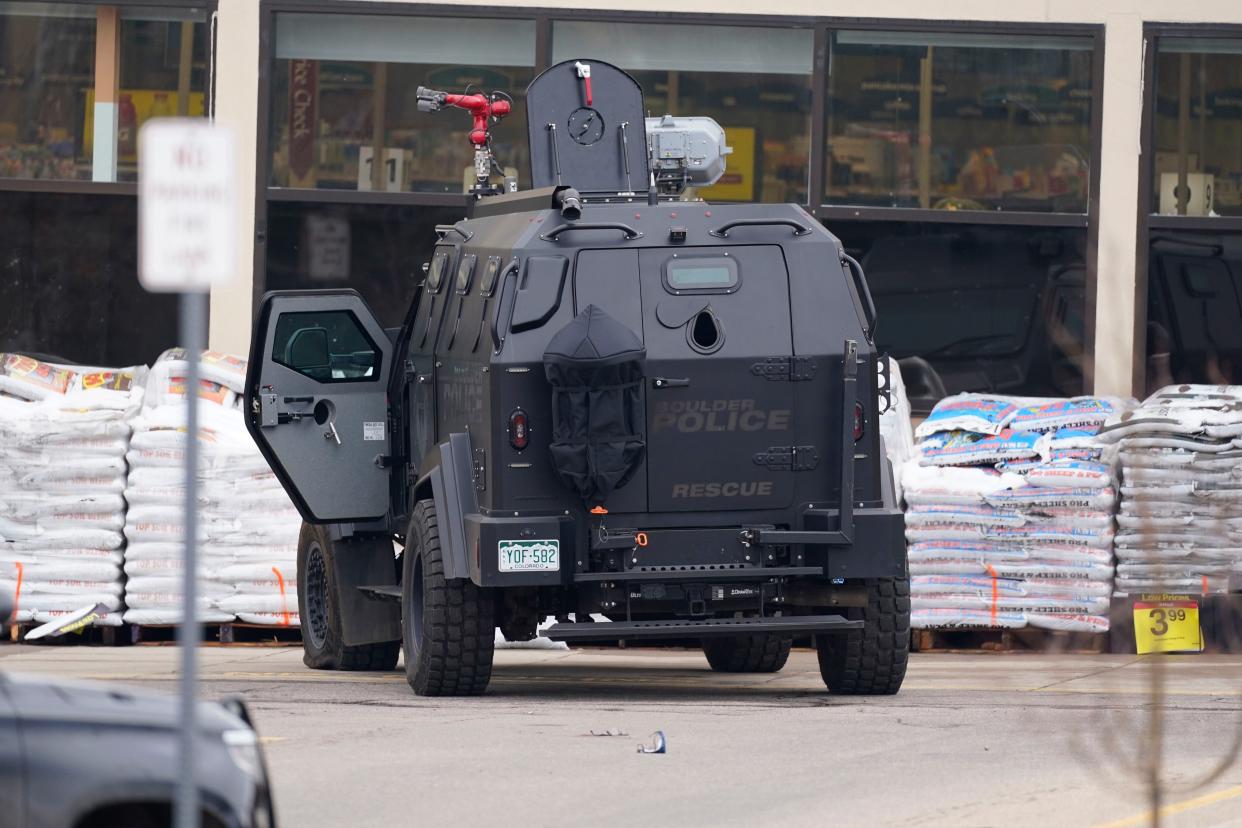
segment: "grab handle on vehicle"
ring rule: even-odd
[[[864,304],[864,313],[866,317],[866,327],[865,332],[868,343],[873,343],[876,323],[876,308],[864,275],[861,264],[855,259],[842,251],[841,256],[841,263],[848,267],[859,295]]]
[[[540,238],[546,241],[556,241],[561,234],[571,231],[586,230],[618,230],[624,233],[626,240],[634,240],[642,237],[643,233],[623,223],[617,222],[588,222],[584,223],[569,223],[560,225],[541,235]]]
[[[788,218],[750,218],[746,219],[738,219],[728,222],[709,232],[711,236],[719,238],[727,238],[729,230],[737,227],[750,226],[787,226],[793,228],[795,236],[806,235],[812,231],[806,226],[795,220]]]
[[[654,388],[659,389],[677,387],[690,387],[690,380],[687,378],[675,378],[655,377],[652,383]]]

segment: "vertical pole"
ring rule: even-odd
[[[387,178],[384,155],[386,124],[387,64],[379,61],[375,66],[373,94],[372,178],[371,186],[374,191],[385,191]]]
[[[926,55],[920,62],[919,113],[918,156],[918,168],[917,172],[920,209],[930,209],[932,121],[933,97],[933,47],[928,45]]]
[[[197,487],[199,356],[205,345],[208,296],[205,292],[187,292],[181,298],[181,337],[187,360],[186,385],[186,424],[183,579],[183,617],[178,632],[181,660],[180,683],[179,777],[176,804],[176,828],[198,828],[200,814],[194,752],[197,740],[196,707],[196,649],[202,636],[197,619]]]
[[[119,116],[118,106],[119,90],[120,11],[116,6],[99,6],[96,10],[96,39],[92,163],[92,181],[113,182],[117,180]]]
[[[181,22],[178,76],[177,103],[177,114],[180,118],[189,116],[194,37],[194,23],[189,21]]]
[[[1141,16],[1121,12],[1108,14],[1104,42],[1104,94],[1093,103],[1102,109],[1102,136],[1133,136],[1133,140],[1112,142],[1091,164],[1099,166],[1098,241],[1095,273],[1096,285],[1093,394],[1128,396],[1136,391],[1136,375],[1143,367],[1135,358],[1136,333],[1142,338],[1144,330],[1135,331],[1136,321],[1144,311],[1138,311],[1139,302],[1146,309],[1147,294],[1136,295],[1139,241],[1136,206],[1139,202],[1140,169],[1139,140],[1143,126],[1144,36]]]
[[[1190,53],[1184,52],[1180,55],[1179,68],[1178,154],[1177,167],[1176,211],[1178,215],[1186,215],[1188,211],[1189,193],[1188,187],[1190,106],[1191,76]]]
[[[214,86],[209,75],[207,87],[213,107],[208,111],[216,124],[232,129],[237,146],[234,156],[237,206],[236,279],[211,289],[212,312],[209,319],[209,343],[213,349],[248,354],[252,316],[263,287],[266,229],[266,187],[271,159],[268,141],[269,100],[261,91],[261,82],[265,89],[273,63],[270,10],[253,0],[219,0],[214,35],[209,41],[210,64],[214,69]]]

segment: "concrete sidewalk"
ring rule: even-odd
[[[402,673],[337,673],[306,670],[298,648],[215,648],[201,649],[204,695],[241,694],[250,702],[267,745],[282,826],[417,824],[422,825],[628,825],[642,822],[685,825],[1093,825],[1140,816],[1145,806],[1142,791],[1128,766],[1142,758],[1147,711],[1147,659],[1133,656],[915,655],[905,687],[895,698],[850,699],[825,694],[812,652],[796,651],[784,671],[773,675],[712,674],[699,652],[680,650],[499,651],[489,694],[477,699],[422,699],[411,694]],[[1164,756],[1169,778],[1187,781],[1214,765],[1242,729],[1242,658],[1235,656],[1169,657]],[[0,669],[110,680],[175,690],[175,647],[87,648],[0,645]],[[1176,809],[1166,825],[1242,825],[1242,766],[1236,764],[1209,788],[1170,794]],[[668,755],[640,756],[635,746],[659,728],[668,737]]]

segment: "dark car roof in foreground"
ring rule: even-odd
[[[25,719],[55,719],[113,727],[172,729],[178,726],[177,696],[171,694],[148,691],[107,683],[53,679],[38,675],[0,672],[0,692],[4,692],[13,704],[19,717]],[[250,728],[242,720],[214,703],[200,702],[198,706],[198,724],[201,731],[210,732]]]

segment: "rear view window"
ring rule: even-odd
[[[706,258],[673,259],[667,263],[665,271],[667,287],[675,293],[691,291],[732,292],[738,286],[738,272],[736,263],[733,259],[725,257]]]

